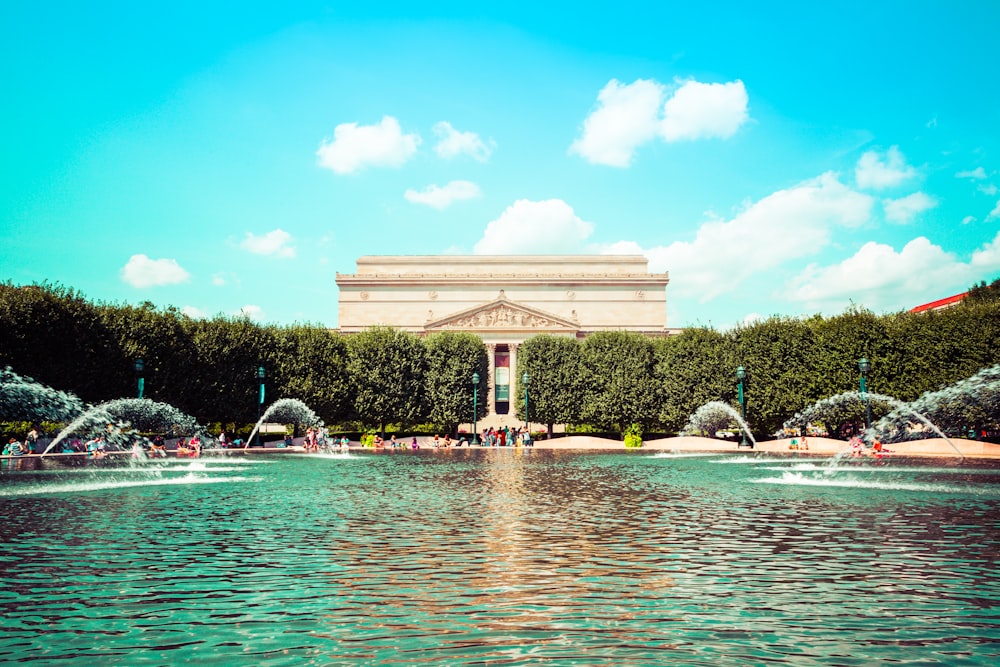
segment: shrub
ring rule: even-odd
[[[637,448],[642,447],[643,442],[642,437],[642,428],[640,424],[636,423],[632,423],[625,429],[624,436],[625,448]]]

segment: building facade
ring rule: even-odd
[[[669,334],[666,318],[666,287],[669,275],[649,273],[645,256],[366,256],[358,259],[356,274],[336,274],[339,291],[339,331],[354,334],[375,325],[387,325],[423,336],[440,331],[462,331],[476,334],[486,343],[490,365],[489,413],[484,424],[514,423],[510,406],[512,397],[519,395],[518,379],[513,377],[519,345],[530,336],[545,334],[580,338],[599,330],[625,330],[656,336]]]

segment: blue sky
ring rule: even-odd
[[[910,308],[1000,276],[1000,73],[994,47],[1000,14],[997,2],[941,2],[743,3],[659,3],[441,3],[429,10],[388,2],[201,3],[72,3],[7,1],[0,8],[2,178],[0,182],[0,278],[19,284],[48,281],[78,289],[91,300],[176,306],[195,316],[244,313],[263,322],[337,325],[335,273],[354,273],[356,257],[373,254],[643,253],[654,271],[669,271],[668,325],[728,327],[766,315],[837,314],[853,303],[881,312]]]

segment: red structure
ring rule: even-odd
[[[909,311],[916,313],[949,308],[958,304],[968,295],[968,291],[967,292],[944,298],[928,303],[913,308]]]

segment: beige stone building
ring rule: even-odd
[[[526,338],[542,333],[581,338],[597,330],[624,330],[659,336],[669,334],[666,319],[666,287],[669,275],[649,273],[645,256],[369,256],[358,258],[356,274],[337,274],[336,282],[339,288],[339,331],[353,334],[375,325],[387,325],[421,335],[442,331],[466,331],[480,336],[486,344],[490,363],[489,415],[482,424],[514,424],[510,401],[519,394],[519,380],[514,377],[518,347]]]

